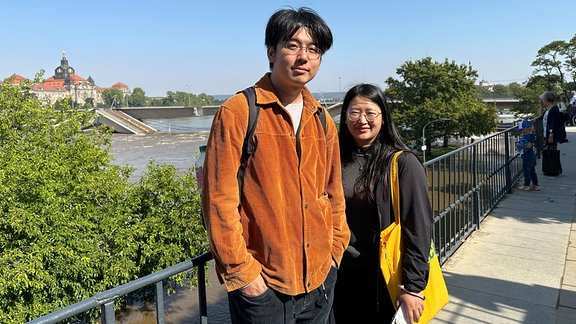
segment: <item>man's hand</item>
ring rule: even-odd
[[[265,283],[263,277],[259,274],[257,278],[252,282],[248,285],[240,289],[240,292],[246,296],[253,297],[259,296],[265,293],[268,288]]]

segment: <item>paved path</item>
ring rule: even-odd
[[[497,206],[470,237],[443,266],[444,273],[450,296],[450,302],[431,323],[576,323],[576,209],[576,127],[567,127],[569,142],[559,145],[564,173],[556,177],[542,176],[540,159],[537,163],[538,176],[542,190],[538,192],[515,190],[501,202]]]

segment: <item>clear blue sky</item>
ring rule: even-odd
[[[471,64],[481,79],[494,83],[523,82],[534,72],[530,65],[541,47],[555,40],[569,41],[576,33],[576,1],[541,0],[431,1],[400,0],[346,1],[325,0],[261,1],[184,1],[104,1],[0,1],[1,40],[0,61],[0,79],[16,73],[31,79],[40,69],[46,70],[45,77],[53,76],[63,51],[78,75],[87,78],[91,75],[98,86],[108,87],[117,82],[123,82],[131,88],[140,87],[150,96],[163,96],[168,91],[187,91],[212,95],[231,94],[252,84],[269,70],[264,43],[264,30],[268,17],[279,8],[307,6],[315,10],[327,21],[334,35],[334,45],[324,56],[320,71],[309,87],[314,92],[344,91],[357,82],[376,83],[384,88],[387,77],[398,78],[395,70],[408,60],[415,61],[430,55],[434,61],[454,60],[457,64]]]

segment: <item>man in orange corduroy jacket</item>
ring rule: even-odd
[[[311,94],[306,85],[318,72],[323,54],[332,46],[332,34],[325,22],[309,8],[279,10],[270,17],[267,25],[265,42],[270,69],[255,85],[257,104],[261,109],[254,135],[255,151],[248,161],[240,190],[237,177],[244,139],[248,122],[248,105],[243,94],[237,94],[225,102],[215,115],[207,145],[204,167],[202,197],[204,218],[220,281],[227,287],[232,323],[282,323],[289,321],[303,323],[325,323],[328,319],[332,303],[338,265],[347,246],[350,234],[346,223],[337,131],[333,119],[327,118],[326,133],[316,112],[323,108]]]

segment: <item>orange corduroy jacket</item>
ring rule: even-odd
[[[231,291],[249,285],[260,273],[270,288],[289,295],[297,295],[318,288],[327,277],[333,259],[338,265],[348,244],[350,233],[346,223],[337,131],[333,120],[327,115],[327,133],[315,113],[322,108],[306,87],[303,91],[304,106],[298,135],[294,131],[290,115],[280,103],[266,74],[255,86],[258,105],[261,109],[255,133],[256,150],[248,161],[240,196],[237,175],[248,119],[247,99],[240,93],[227,100],[215,114],[208,142],[204,165],[202,197],[204,218],[220,281]]]

